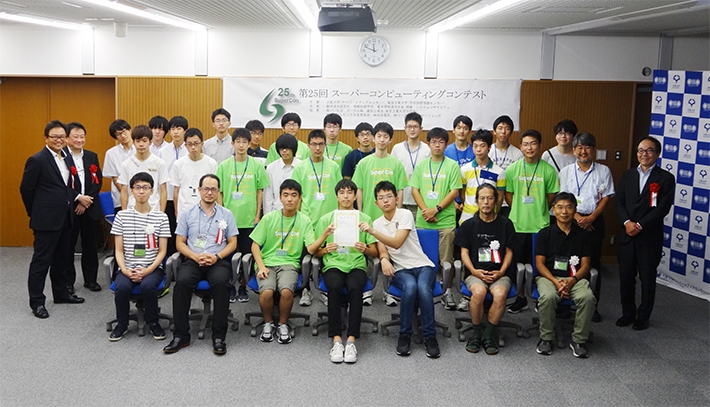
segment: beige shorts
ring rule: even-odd
[[[268,276],[263,280],[257,279],[260,293],[266,290],[280,291],[283,289],[288,289],[294,293],[298,279],[298,272],[296,268],[291,265],[283,265],[279,266],[267,267],[269,270]]]
[[[512,285],[512,283],[509,277],[505,275],[492,283],[487,283],[477,277],[473,276],[474,275],[469,275],[465,280],[466,288],[467,286],[471,292],[471,287],[475,284],[482,284],[486,286],[489,292],[493,287],[503,286],[506,288],[506,292],[509,292]]]
[[[455,228],[447,228],[439,230],[439,257],[441,263],[448,262],[453,266],[454,258],[454,247],[453,243],[455,236]]]

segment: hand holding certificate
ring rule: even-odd
[[[333,238],[335,243],[339,246],[351,247],[355,246],[355,243],[359,241],[359,230],[358,226],[359,222],[359,216],[360,212],[356,210],[334,210],[334,223],[335,229]]]

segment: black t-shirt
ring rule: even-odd
[[[259,150],[254,150],[248,147],[247,151],[247,155],[252,157],[261,158],[267,158],[268,154],[268,151],[262,148],[257,149]]]
[[[347,154],[344,159],[342,168],[341,173],[343,177],[348,177],[352,178],[357,165],[359,161],[371,154],[375,152],[374,148],[369,152],[365,153],[358,149],[356,149]]]
[[[581,266],[581,258],[591,256],[591,243],[587,241],[587,234],[573,221],[569,235],[559,229],[556,222],[540,231],[537,236],[535,247],[535,255],[546,256],[545,265],[555,277],[567,277],[571,276],[570,265],[570,260],[572,256],[576,256],[580,262],[575,266],[578,271]]]
[[[505,257],[506,249],[508,247],[512,249],[515,241],[515,231],[514,226],[508,218],[500,215],[492,222],[486,222],[481,219],[477,212],[473,217],[463,222],[459,228],[454,240],[455,245],[469,250],[469,255],[473,263],[475,268],[490,271],[499,269]],[[500,261],[496,262],[491,249],[491,242],[497,241],[499,246],[498,253]],[[514,281],[515,279],[515,267],[512,263],[505,274]]]

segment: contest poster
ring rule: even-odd
[[[664,221],[664,247],[657,277],[657,282],[710,301],[710,230],[708,226],[710,207],[710,71],[690,71],[656,70],[653,77],[653,86],[650,134],[661,141],[663,149],[658,165],[674,174],[677,183],[674,205]]]

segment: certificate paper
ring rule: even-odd
[[[335,229],[333,237],[335,242],[340,246],[352,247],[359,239],[359,230],[358,226],[359,222],[359,211],[355,210],[334,210],[334,225]]]

